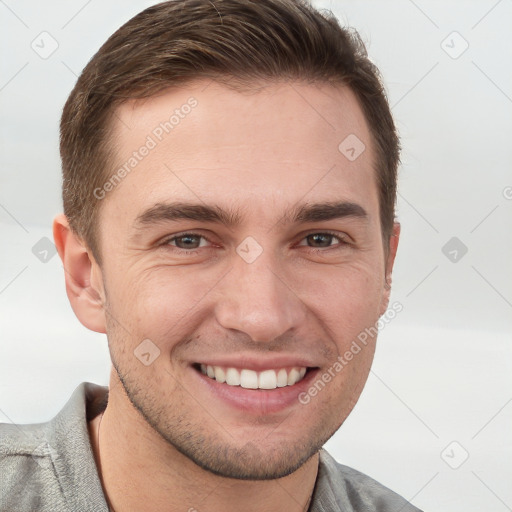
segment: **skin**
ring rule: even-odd
[[[267,83],[251,94],[236,92],[214,82],[199,81],[152,98],[126,103],[118,108],[113,133],[116,149],[114,170],[121,166],[163,120],[193,96],[199,104],[101,201],[100,224],[101,269],[84,243],[70,229],[64,214],[54,220],[54,238],[65,268],[68,297],[79,320],[89,329],[107,334],[113,364],[108,405],[101,420],[97,416],[89,425],[93,448],[108,501],[116,511],[234,510],[268,511],[307,510],[317,474],[319,449],[344,421],[359,398],[371,367],[376,341],[375,337],[305,406],[296,400],[276,412],[248,411],[223,400],[204,383],[206,379],[191,364],[236,357],[243,361],[270,363],[279,357],[300,358],[320,376],[346,351],[361,332],[373,326],[388,307],[391,273],[398,243],[399,225],[395,224],[387,251],[382,242],[373,145],[365,119],[351,90],[326,84]],[[215,205],[239,211],[240,223],[231,227],[215,221],[173,220],[135,229],[135,218],[152,205],[170,200]],[[340,202],[358,204],[367,214],[313,222],[284,223],[283,216],[302,203]],[[355,134],[367,149],[351,162],[337,148],[349,134]],[[147,338],[161,351],[158,357],[146,367],[133,352]],[[250,235],[263,251],[249,264],[235,250]],[[195,251],[185,252],[184,239],[167,239],[190,232],[205,237],[187,241]],[[315,238],[308,235],[332,231],[336,236]]]

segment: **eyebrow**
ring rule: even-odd
[[[142,229],[150,225],[181,220],[190,220],[223,224],[229,227],[234,227],[240,224],[243,218],[240,210],[234,209],[224,209],[217,205],[200,204],[181,202],[157,203],[140,214],[135,220],[134,225],[135,229]],[[285,224],[318,222],[344,218],[354,218],[368,220],[368,215],[364,208],[353,202],[339,201],[341,202],[308,203],[297,205],[284,215],[279,222]]]

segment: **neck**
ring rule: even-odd
[[[89,426],[92,445],[104,491],[110,508],[116,512],[135,510],[142,512],[161,512],[181,510],[192,512],[224,512],[228,510],[238,509],[250,512],[269,512],[280,511],[302,512],[307,511],[317,476],[319,454],[314,456],[295,472],[283,478],[262,481],[237,480],[219,476],[204,470],[179,452],[152,429],[128,400],[120,383],[112,377],[108,404],[103,414],[93,419]]]

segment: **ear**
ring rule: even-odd
[[[106,334],[106,326],[104,309],[105,299],[101,270],[90,251],[82,240],[71,230],[67,218],[64,214],[58,214],[53,221],[53,234],[56,247],[63,264],[65,275],[66,291],[72,308],[79,321],[90,330]]]
[[[399,222],[394,222],[392,233],[389,238],[388,245],[389,249],[387,255],[385,271],[385,286],[382,298],[381,305],[380,315],[384,314],[389,304],[391,290],[392,276],[392,272],[397,251],[401,228]]]

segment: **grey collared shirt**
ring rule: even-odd
[[[63,409],[50,422],[26,425],[0,424],[0,512],[109,512],[96,466],[86,423],[106,407],[108,395],[108,388],[85,382],[77,387]],[[420,512],[404,499],[369,477],[355,470],[337,463],[325,450],[321,450],[318,475],[309,512]]]

